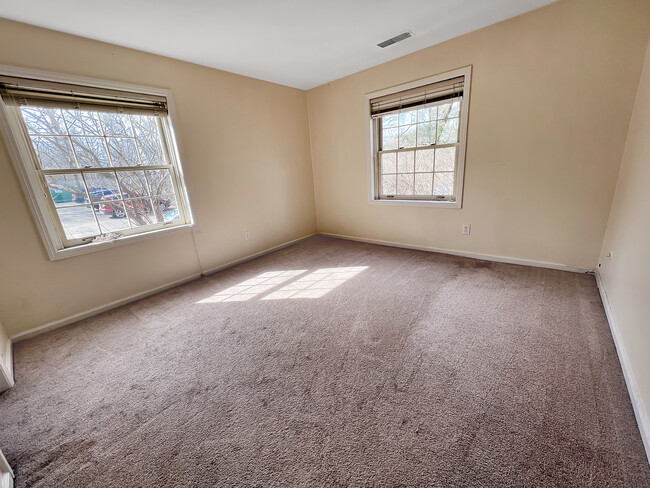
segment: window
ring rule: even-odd
[[[372,198],[374,202],[403,202],[456,207],[461,206],[469,92],[469,79],[472,68],[468,67],[370,95],[370,105],[373,137]]]
[[[186,226],[193,223],[169,117],[168,92],[137,92],[0,75],[0,92],[5,133],[10,136],[12,155],[26,190],[50,255],[54,259],[106,247],[118,241],[127,242],[135,236]]]

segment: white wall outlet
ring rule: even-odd
[[[470,235],[471,229],[471,224],[463,224],[461,229],[461,233],[464,235]]]
[[[246,231],[244,235],[245,236],[245,240],[247,241],[251,239],[251,235],[250,232]]]

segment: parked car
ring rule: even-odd
[[[166,210],[163,215],[164,216],[164,220],[167,221],[175,220],[180,218],[179,210],[176,208]]]
[[[158,199],[161,212],[167,210],[170,206],[171,205],[171,201],[168,199],[163,197],[159,197]]]
[[[92,187],[88,189],[93,201],[102,200],[107,200],[118,199],[120,194],[119,190],[115,189],[103,188]],[[93,206],[96,210],[100,210],[101,203],[94,203]]]
[[[108,203],[112,200],[119,200],[119,194],[110,194],[104,196],[102,202],[95,205],[95,208],[100,212],[107,215],[112,215],[120,218],[125,217],[121,202],[119,205],[115,205]]]
[[[119,195],[119,190],[115,189],[108,188],[102,187],[91,187],[87,190],[92,200],[103,200],[106,196],[110,196]],[[89,203],[89,198],[85,195],[85,191],[82,190],[77,193],[72,194],[72,200],[76,203]],[[98,208],[96,203],[94,208]]]
[[[90,187],[88,190],[91,197],[95,199],[99,199],[99,198],[103,199],[107,196],[119,195],[119,189],[113,189],[102,187],[103,188],[94,187]]]
[[[146,213],[151,213],[151,209],[146,204],[147,200],[127,200],[122,204],[119,205],[108,203],[111,200],[116,200],[120,197],[117,195],[109,195],[105,197],[105,202],[98,204],[98,211],[104,214],[111,215],[115,218],[124,218],[126,215],[125,208],[133,208],[134,202],[143,207],[136,210]],[[160,208],[161,212],[167,210],[171,204],[170,200],[163,197],[158,198]]]
[[[50,192],[53,200],[56,203],[65,203],[74,201],[74,196],[71,192],[65,191],[60,189],[50,188]]]

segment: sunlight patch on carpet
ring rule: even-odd
[[[358,267],[347,267],[327,268],[319,269],[299,279],[292,282],[262,298],[264,300],[307,298],[320,298],[350,279],[368,268],[367,266],[360,266]]]
[[[212,303],[242,301],[246,301],[279,285],[307,271],[308,270],[287,270],[285,271],[274,271],[266,272],[215,294],[205,299],[201,300],[196,303]]]

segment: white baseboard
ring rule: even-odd
[[[185,278],[135,294],[126,297],[100,306],[92,308],[64,318],[52,321],[47,323],[18,333],[11,336],[12,342],[18,342],[70,324],[101,313],[158,293],[200,278],[200,276],[192,275]]]
[[[231,267],[257,258],[266,255],[302,241],[314,236],[317,233],[313,233],[278,245],[248,256],[214,267],[204,271],[203,274],[206,275],[218,272]]]
[[[621,336],[620,331],[614,318],[613,312],[600,273],[596,269],[595,274],[598,288],[610,328],[626,383],[638,426],[645,449],[649,464],[650,462],[650,419],[643,403],[641,397],[633,371]]]
[[[594,269],[583,268],[567,265],[555,263],[500,256],[484,254],[426,246],[408,244],[396,242],[373,239],[351,236],[321,232],[319,234],[337,238],[379,245],[409,249],[440,253],[496,262],[553,269],[578,273],[583,273],[592,272]]]
[[[14,484],[14,474],[10,466],[0,450],[0,488],[13,488]]]
[[[242,263],[262,256],[299,242],[315,235],[314,233],[283,243],[273,247],[203,271],[199,275],[195,274],[124,298],[60,319],[52,321],[42,325],[12,335],[10,339],[14,342],[21,341],[64,326],[101,313],[136,301],[198,279],[202,276],[208,275]]]
[[[200,278],[197,274],[186,277],[97,307],[23,331],[9,337],[14,342],[21,341],[84,319],[170,289]],[[319,233],[327,236],[344,239],[381,245],[449,254],[492,261],[584,273],[591,270],[559,264],[474,253],[407,244],[328,233]],[[201,275],[208,275],[242,263],[262,256],[299,242],[317,234],[313,233],[264,250],[203,271]]]

